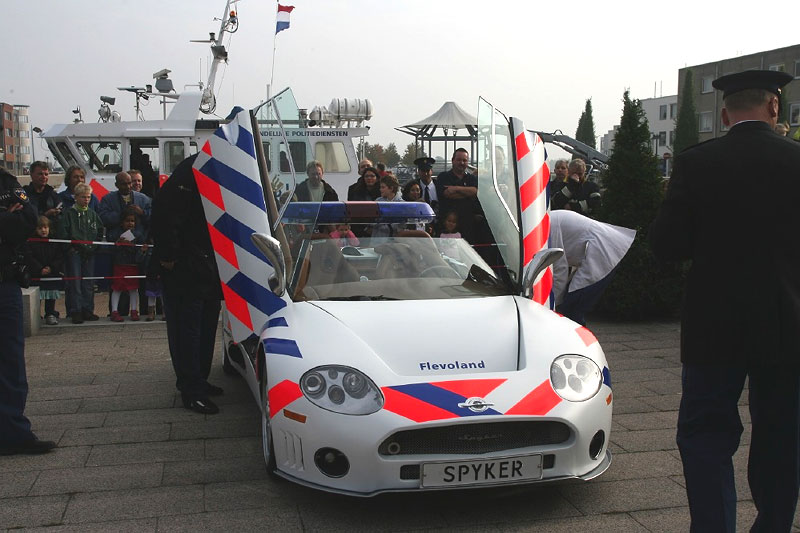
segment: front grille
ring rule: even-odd
[[[559,444],[567,441],[570,437],[570,428],[561,422],[547,421],[519,421],[517,422],[501,422],[464,424],[399,431],[386,439],[379,447],[379,454],[383,456],[395,456],[433,454],[480,454],[535,446]]]

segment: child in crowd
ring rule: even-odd
[[[335,230],[330,233],[330,238],[337,240],[339,246],[343,247],[346,246],[359,246],[359,240],[351,230],[350,224],[338,224]]]
[[[67,250],[65,259],[67,276],[66,289],[68,294],[67,301],[69,307],[68,311],[74,324],[80,324],[86,320],[95,321],[99,318],[94,312],[94,299],[93,280],[85,279],[94,275],[94,256],[96,245],[92,244],[69,244]],[[59,237],[64,239],[88,241],[98,241],[102,239],[104,227],[98,214],[89,207],[92,194],[91,188],[82,182],[74,187],[75,205],[63,212],[59,227]]]
[[[139,278],[131,277],[140,275],[139,265],[143,263],[148,247],[140,233],[136,229],[136,212],[131,205],[122,210],[120,227],[121,233],[114,251],[113,264],[113,278],[111,286],[111,315],[110,320],[114,322],[122,322],[123,318],[118,311],[121,293],[125,290],[129,296],[130,321],[140,321],[138,309],[139,305]],[[140,247],[134,246],[138,244],[144,244]]]
[[[46,242],[27,242],[25,251],[26,263],[32,278],[64,277],[64,251],[60,244]],[[56,281],[39,281],[33,283],[40,287],[40,300],[44,302],[44,320],[47,325],[58,325],[59,312],[55,310],[55,301],[61,297],[59,288],[62,282]],[[39,216],[36,231],[36,237],[45,239],[49,238],[51,222],[46,216]]]
[[[458,259],[458,247],[456,241],[448,242],[447,239],[459,239],[462,237],[460,232],[458,230],[458,217],[457,213],[453,211],[448,211],[444,217],[441,232],[439,235],[440,241],[440,251],[451,258]]]

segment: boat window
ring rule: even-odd
[[[194,155],[198,153],[198,146],[196,142],[192,141],[189,146],[189,156]]]
[[[346,173],[351,171],[350,165],[345,148],[344,142],[317,142],[315,145],[315,159],[321,162],[325,173]]]
[[[76,144],[79,153],[91,170],[97,172],[114,173],[122,171],[122,156],[119,142],[105,142],[77,141]]]
[[[55,147],[48,141],[48,146],[50,150],[59,161],[63,168],[67,168],[70,166],[77,166],[78,164],[73,155],[68,145],[64,141],[55,143]]]
[[[171,174],[181,161],[185,159],[184,145],[182,141],[167,141],[164,143],[165,157],[165,162],[166,168],[164,169],[164,173]]]
[[[289,146],[295,171],[297,174],[301,174],[305,173],[307,161],[306,150],[306,142],[289,142]],[[279,150],[280,164],[280,171],[288,173],[290,169],[288,158],[286,153],[285,144],[281,141]]]
[[[131,139],[130,144],[131,150],[129,159],[130,163],[129,168],[140,170],[144,172],[149,172],[148,169],[152,169],[158,175],[160,162],[158,140],[154,138],[146,138],[144,139]]]

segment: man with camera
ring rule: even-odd
[[[20,186],[15,177],[0,167],[0,455],[46,453],[56,446],[54,442],[38,440],[31,430],[31,423],[23,413],[26,402],[28,389],[24,355],[23,313],[21,285],[27,286],[26,273],[18,249],[35,230],[38,213],[28,200],[27,193]]]

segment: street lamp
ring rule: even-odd
[[[35,139],[33,135],[31,135],[32,154],[32,158],[34,162],[36,161],[35,150]],[[33,127],[32,132],[38,134],[36,135],[40,135],[43,131],[41,128],[37,127]]]

